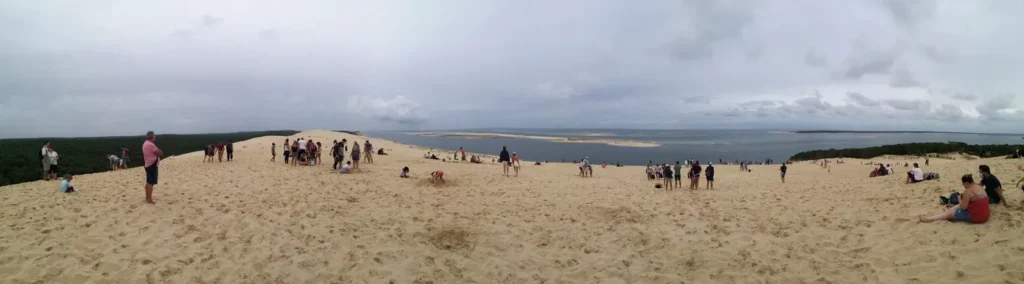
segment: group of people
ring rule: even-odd
[[[205,153],[204,157],[203,162],[213,162],[215,155],[219,163],[224,161],[225,152],[229,162],[233,160],[233,143],[230,139],[226,143],[222,141],[215,144],[209,144],[205,147],[204,152]]]
[[[353,142],[350,152],[347,138],[340,141],[334,140],[330,149],[330,154],[333,159],[332,169],[336,170],[342,173],[349,173],[358,169],[361,161],[369,164],[373,164],[374,150],[372,143],[366,139],[362,148],[357,142]],[[293,166],[302,165],[314,166],[323,164],[322,157],[322,150],[324,146],[319,142],[301,137],[293,141],[286,139],[282,148],[283,152],[284,162]],[[272,143],[271,150],[272,153],[271,162],[276,162],[276,143]],[[386,155],[383,149],[378,149],[375,154],[382,155]],[[346,151],[349,155],[350,161],[345,161]]]
[[[981,179],[979,183],[975,183],[973,175],[969,174],[961,176],[961,181],[964,191],[953,194],[957,197],[956,201],[948,204],[946,209],[939,213],[929,216],[920,216],[920,221],[925,222],[929,222],[941,220],[964,222],[978,224],[987,222],[991,214],[990,209],[990,204],[1000,204],[1007,206],[1003,191],[1002,185],[998,178],[991,172],[991,168],[987,165],[980,165],[978,168]],[[1024,171],[1024,167],[1018,166],[1018,170]]]
[[[673,167],[668,164],[658,165],[653,164],[653,161],[649,161],[646,171],[647,176],[649,180],[656,180],[661,177],[664,181],[664,186],[666,190],[671,190],[674,188],[681,188],[682,183],[681,181],[684,164],[677,161]],[[689,167],[687,171],[687,177],[690,183],[689,188],[693,190],[699,189],[699,180],[701,175],[702,169],[699,161],[693,161],[687,160],[685,165]],[[714,181],[715,169],[710,161],[704,171],[707,180],[706,189],[714,189]]]

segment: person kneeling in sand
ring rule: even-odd
[[[346,164],[342,165],[343,166],[339,169],[339,173],[348,174],[346,173],[351,173],[351,161],[347,161]]]
[[[409,176],[410,169],[407,167],[403,167],[403,168],[400,174],[400,178],[408,178]]]
[[[445,183],[445,181],[443,177],[444,173],[442,170],[438,170],[431,173],[431,183],[435,185],[438,181],[441,183]]]
[[[964,222],[978,224],[985,223],[989,219],[990,213],[989,197],[982,186],[974,183],[973,176],[968,174],[961,177],[962,185],[964,188],[960,202],[957,206],[951,207],[938,214],[931,216],[920,216],[920,222],[930,222],[940,220],[944,220]],[[970,197],[965,201],[964,196]]]
[[[63,175],[63,180],[60,185],[60,191],[63,193],[71,193],[75,192],[74,187],[71,185],[72,175],[68,174]]]

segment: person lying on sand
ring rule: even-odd
[[[961,177],[962,185],[964,188],[960,204],[956,206],[948,208],[942,212],[931,216],[920,216],[920,222],[930,222],[940,220],[957,221],[977,224],[986,223],[990,216],[989,197],[980,185],[974,183],[973,177],[970,173]],[[963,196],[969,197],[967,202],[963,202]]]
[[[71,193],[75,192],[74,187],[71,185],[72,175],[68,174],[63,175],[63,180],[60,185],[60,191],[63,193]]]
[[[445,181],[443,177],[444,173],[441,169],[438,170],[431,173],[431,183],[435,184],[439,181],[441,183],[445,183]]]

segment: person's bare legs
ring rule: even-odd
[[[519,171],[519,167],[515,167],[514,169],[515,173],[515,176],[518,177]]]
[[[713,180],[708,180],[707,183],[707,189],[712,190],[713,190]]]
[[[925,215],[920,216],[920,222],[931,222],[941,220],[952,220],[956,211],[956,207],[949,207],[942,212],[931,216],[923,216]]]
[[[146,198],[146,202],[150,204],[155,204],[155,203],[152,198],[153,188],[154,185],[150,184],[146,184],[145,189]]]

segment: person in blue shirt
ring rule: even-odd
[[[60,185],[60,191],[63,193],[70,193],[75,192],[74,187],[71,185],[72,175],[68,174],[63,175],[63,180]]]

